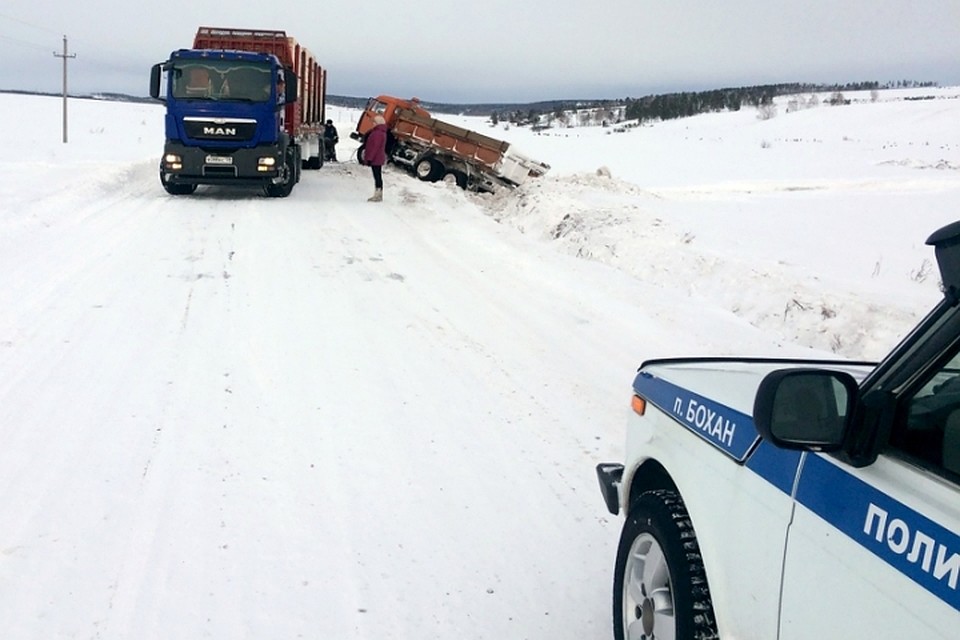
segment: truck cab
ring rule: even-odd
[[[291,71],[283,68],[275,56],[261,53],[230,51],[179,50],[172,53],[168,62],[154,66],[151,79],[151,96],[159,99],[162,73],[166,76],[165,148],[160,168],[161,183],[169,193],[177,195],[192,193],[198,184],[251,184],[264,186],[270,195],[286,196],[298,179],[300,159],[284,130],[284,105],[296,100],[296,80]]]
[[[323,165],[324,150],[322,132],[325,113],[326,72],[307,49],[283,31],[200,27],[195,35],[192,48],[173,51],[168,60],[152,67],[149,95],[166,103],[165,134],[166,142],[160,166],[160,181],[169,194],[180,195],[193,193],[198,184],[261,186],[269,196],[286,197],[300,178],[301,168],[318,169]]]
[[[726,358],[668,359],[644,362],[635,378],[624,463],[603,463],[596,469],[608,510],[625,514],[614,574],[614,634],[615,638],[666,637],[790,639],[839,637],[902,638],[955,638],[960,607],[960,221],[930,235],[940,269],[944,298],[880,364],[848,361]]]
[[[384,117],[388,129],[392,129],[396,124],[400,111],[406,111],[423,118],[430,118],[429,112],[422,107],[418,98],[414,97],[408,100],[385,95],[381,95],[368,100],[358,121],[355,133],[350,135],[355,139],[362,139],[375,126],[373,117],[380,115]]]

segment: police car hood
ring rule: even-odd
[[[770,359],[736,358],[677,358],[645,361],[637,374],[655,377],[748,415],[752,415],[756,391],[763,378],[772,371],[794,368],[816,368],[845,371],[853,375],[859,382],[875,367],[875,363],[836,360]]]

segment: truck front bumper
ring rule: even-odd
[[[602,495],[609,512],[616,516],[619,512],[619,490],[621,483],[625,465],[617,463],[601,463],[597,465],[596,470]]]
[[[240,184],[261,185],[281,182],[284,159],[278,145],[266,145],[250,148],[226,149],[206,149],[188,146],[172,141],[167,141],[160,165],[160,177],[165,183],[176,184],[224,184],[235,185]]]

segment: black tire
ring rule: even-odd
[[[614,635],[617,640],[710,640],[718,637],[710,594],[697,539],[688,514],[680,497],[675,491],[657,490],[642,494],[632,507],[624,523],[619,544],[615,569],[613,601]]]
[[[440,179],[443,175],[444,168],[442,164],[433,158],[423,158],[416,163],[414,170],[416,177],[422,181],[435,182]]]
[[[366,165],[364,158],[364,154],[365,144],[361,144],[357,149],[356,156],[358,164],[362,165]]]
[[[302,161],[302,168],[306,170],[318,170],[322,168],[327,153],[321,142],[321,147],[317,156],[307,158]]]
[[[300,160],[295,150],[288,150],[283,172],[283,182],[276,184],[268,184],[266,187],[266,194],[270,197],[288,197],[299,180]]]
[[[165,181],[161,178],[161,183],[168,194],[175,195],[189,195],[195,192],[197,185],[193,184],[173,183]]]

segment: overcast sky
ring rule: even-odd
[[[60,91],[62,82],[62,38],[67,35],[71,55],[68,75],[70,92],[120,92],[146,96],[150,65],[164,60],[172,49],[189,48],[198,25],[285,30],[312,51],[329,72],[329,93],[362,97],[385,93],[438,102],[523,102],[552,99],[637,97],[654,93],[785,82],[934,81],[944,85],[960,85],[960,0],[807,0],[789,3],[772,0],[612,0],[596,3],[579,0],[493,0],[410,3],[393,0],[321,0],[227,4],[210,0],[166,0],[162,2],[33,0],[6,4],[0,12],[0,89]]]

